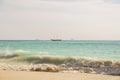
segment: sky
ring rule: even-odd
[[[0,0],[0,40],[26,40],[41,39],[43,40],[50,39],[55,37],[70,40],[68,39],[83,40],[120,40],[120,0]]]

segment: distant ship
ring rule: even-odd
[[[51,41],[62,41],[62,39],[51,39]]]

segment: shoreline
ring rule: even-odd
[[[12,71],[6,70],[8,71],[0,70],[0,80],[120,80],[120,76],[105,75],[99,74],[95,74],[81,73],[67,73],[59,72],[57,73],[53,72],[55,73],[51,72],[33,72],[19,71]]]
[[[65,64],[60,65],[50,64],[17,64],[13,63],[15,64],[11,63],[13,64],[7,63],[0,63],[0,70],[11,71],[22,71],[37,72],[69,72],[78,73],[82,73],[97,74],[110,75],[114,75],[118,76],[119,75],[120,77],[120,69],[119,65],[118,67],[95,67],[97,68],[93,67],[79,66],[80,67],[76,66],[78,67],[73,66],[69,66],[71,67],[65,65]]]

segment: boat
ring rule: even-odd
[[[53,41],[62,41],[62,39],[57,36],[52,36],[54,37],[49,40]]]
[[[51,39],[51,41],[62,41],[62,39]]]

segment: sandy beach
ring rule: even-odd
[[[19,71],[8,71],[0,70],[0,80],[120,80],[120,76],[105,75],[97,74],[93,74],[79,73],[61,73],[63,72],[58,73],[46,72],[33,72]]]

